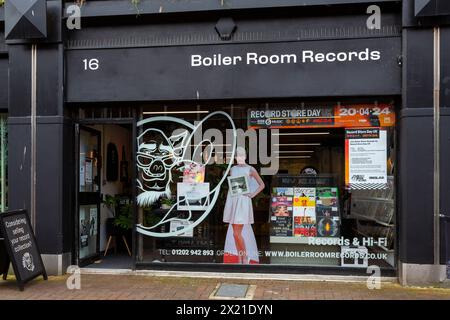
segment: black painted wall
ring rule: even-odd
[[[31,54],[30,47],[25,45],[15,45],[9,47],[9,108],[8,131],[8,197],[9,209],[30,209],[31,175],[31,157],[30,159],[31,128],[29,115],[31,114]]]
[[[61,34],[62,23],[61,16],[62,10],[60,1],[48,1],[48,16],[49,36],[47,40],[37,45],[37,81],[36,95],[37,99],[36,176],[36,227],[35,231],[42,254],[60,254],[71,251],[73,236],[73,216],[74,208],[72,187],[74,183],[73,150],[73,124],[71,120],[64,118],[64,108],[63,93],[64,87],[63,48]],[[31,104],[31,43],[14,41],[9,43],[9,70],[10,74],[9,99],[10,112],[9,117],[9,209],[30,209],[31,203]]]
[[[434,192],[434,144],[439,142],[441,171],[440,180],[440,203],[441,213],[449,212],[450,206],[450,164],[448,160],[450,155],[450,125],[448,108],[450,104],[450,49],[449,45],[450,39],[449,28],[445,26],[450,24],[450,16],[418,18],[414,17],[414,0],[404,0],[403,5],[403,54],[404,58],[403,73],[403,104],[400,122],[400,138],[399,145],[400,151],[398,197],[398,205],[399,219],[398,223],[399,241],[399,257],[401,262],[419,264],[434,264],[434,206],[433,202]],[[434,84],[433,27],[441,24],[441,122],[440,141],[434,141],[434,125],[433,94]],[[441,237],[441,252],[445,251],[448,244],[445,240],[446,227],[442,224]]]
[[[441,57],[442,55],[441,62],[441,96],[442,108],[450,108],[450,26],[441,28]]]
[[[441,146],[440,160],[441,168],[441,178],[440,189],[441,195],[440,202],[441,214],[447,216],[441,220],[441,263],[444,264],[450,262],[450,108],[446,107],[441,109],[441,128],[440,132],[441,140],[440,144]]]
[[[403,106],[400,117],[399,165],[398,170],[399,177],[398,186],[398,215],[399,253],[400,261],[410,263],[429,264],[433,263],[433,136],[433,35],[432,30],[413,30],[405,29],[403,35],[404,56],[403,75]]]
[[[0,56],[0,109],[6,109],[8,106],[8,58],[6,54],[4,56]]]

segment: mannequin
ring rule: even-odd
[[[240,176],[247,175],[250,186],[250,193],[232,196],[230,191],[228,193],[224,211],[223,221],[230,224],[226,242],[225,252],[237,253],[238,263],[243,264],[249,264],[250,262],[247,251],[249,246],[256,250],[252,250],[253,262],[258,261],[253,251],[257,252],[256,246],[256,242],[251,225],[254,221],[252,199],[264,189],[265,185],[258,173],[253,167],[246,164],[246,150],[240,146],[236,150],[236,160],[237,164],[231,168],[230,176]],[[231,228],[234,243],[230,243],[229,235],[231,234]]]

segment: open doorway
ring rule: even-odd
[[[132,229],[134,221],[134,210],[132,198],[132,159],[133,149],[131,124],[95,124],[91,125],[80,125],[78,129],[79,171],[78,184],[77,219],[76,223],[78,240],[77,247],[78,265],[92,268],[109,268],[130,269],[132,265]]]

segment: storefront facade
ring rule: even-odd
[[[69,264],[88,265],[109,247],[108,210],[114,207],[105,195],[122,197],[121,207],[130,214],[122,223],[131,225],[129,238],[123,237],[135,268],[280,273],[314,273],[366,275],[369,267],[379,268],[382,276],[398,276],[404,284],[440,281],[445,275],[447,242],[445,219],[440,218],[450,207],[444,194],[449,191],[448,143],[449,71],[448,40],[450,32],[444,6],[441,13],[418,8],[413,1],[315,1],[300,7],[287,1],[265,1],[248,7],[232,2],[222,5],[208,0],[198,9],[191,3],[165,3],[156,9],[150,0],[134,6],[127,1],[90,1],[81,8],[81,29],[73,28],[70,3],[61,6],[59,1],[47,1],[47,34],[37,41],[10,38],[7,48],[9,59],[9,177],[9,208],[27,208],[48,269],[61,274]],[[368,19],[367,6],[375,4],[381,11],[381,26],[368,29]],[[246,165],[236,166],[231,159],[246,152]],[[435,21],[438,13],[440,28],[428,24]]]

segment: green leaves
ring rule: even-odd
[[[133,220],[133,204],[131,203],[127,204],[120,207],[120,212],[116,214],[115,220],[114,221],[114,225],[115,225],[123,229],[124,229],[128,230],[132,228],[134,223]]]

